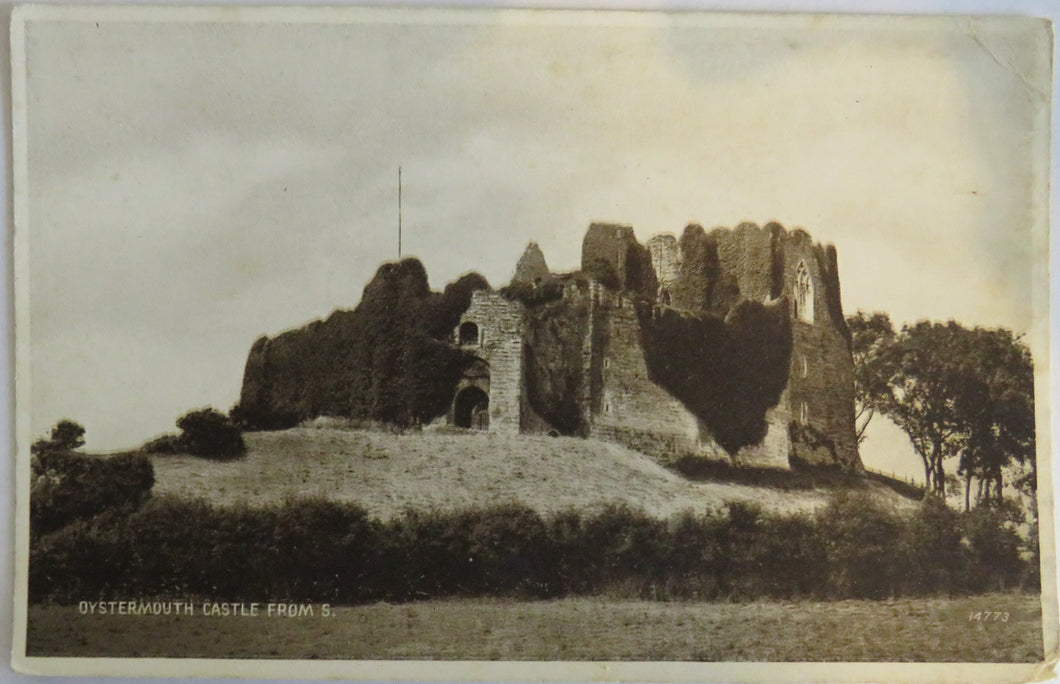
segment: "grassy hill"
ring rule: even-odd
[[[518,501],[544,514],[568,508],[592,509],[610,502],[622,502],[663,518],[683,510],[720,510],[728,502],[756,502],[769,512],[809,512],[824,504],[835,487],[855,488],[885,505],[906,508],[915,504],[878,482],[867,480],[837,482],[833,477],[818,485],[783,488],[716,481],[691,481],[639,453],[612,443],[577,438],[430,432],[403,434],[329,427],[299,427],[284,431],[246,433],[248,453],[242,460],[219,462],[182,455],[154,457],[155,493],[205,499],[216,504],[244,503],[254,505],[280,501],[287,497],[316,496],[362,504],[374,517],[389,518],[409,507],[455,509]]]

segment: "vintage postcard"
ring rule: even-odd
[[[518,10],[202,8],[35,5],[15,9],[12,25],[18,547],[13,662],[24,673],[465,680],[1022,682],[1053,677],[1057,632],[1048,349],[1048,214],[1052,24],[1032,17],[892,17]]]

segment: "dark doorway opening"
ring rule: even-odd
[[[454,407],[454,423],[459,427],[481,430],[488,430],[489,422],[489,397],[484,391],[476,387],[467,387],[457,394]]]

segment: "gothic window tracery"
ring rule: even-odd
[[[805,262],[800,262],[796,270],[794,290],[794,313],[796,317],[807,322],[814,322],[814,301],[812,280]]]

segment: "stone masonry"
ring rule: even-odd
[[[459,344],[479,356],[484,363],[472,367],[472,373],[458,384],[455,397],[473,387],[485,390],[489,398],[489,430],[503,434],[519,434],[521,425],[521,418],[526,409],[523,403],[523,378],[522,371],[524,308],[522,304],[509,300],[494,292],[480,290],[473,293],[471,303],[461,320],[461,325],[455,333]],[[453,410],[450,410],[450,422],[455,418]]]
[[[630,226],[592,224],[583,243],[582,271],[574,274],[549,274],[538,245],[531,243],[519,264],[513,283],[565,282],[559,303],[588,307],[587,323],[575,333],[582,336],[581,353],[561,360],[578,380],[579,434],[613,440],[653,455],[677,455],[696,452],[731,457],[738,463],[774,467],[834,465],[856,470],[861,468],[854,435],[853,370],[848,333],[840,307],[837,262],[835,248],[818,245],[801,229],[789,231],[775,223],[762,227],[744,223],[731,230],[689,226],[679,240],[673,235],[657,235],[641,246]],[[666,389],[652,380],[646,364],[637,306],[665,307],[693,315],[725,315],[742,301],[789,306],[792,344],[787,382],[778,403],[766,412],[766,437],[729,455],[713,441],[704,423]],[[471,386],[488,388],[489,430],[506,433],[554,431],[532,408],[527,396],[526,326],[542,307],[509,299],[497,292],[476,291],[454,334],[458,340],[469,324],[477,328],[477,338],[465,347],[477,354],[482,361],[457,388],[457,394]],[[601,273],[613,281],[606,285],[596,279]]]

